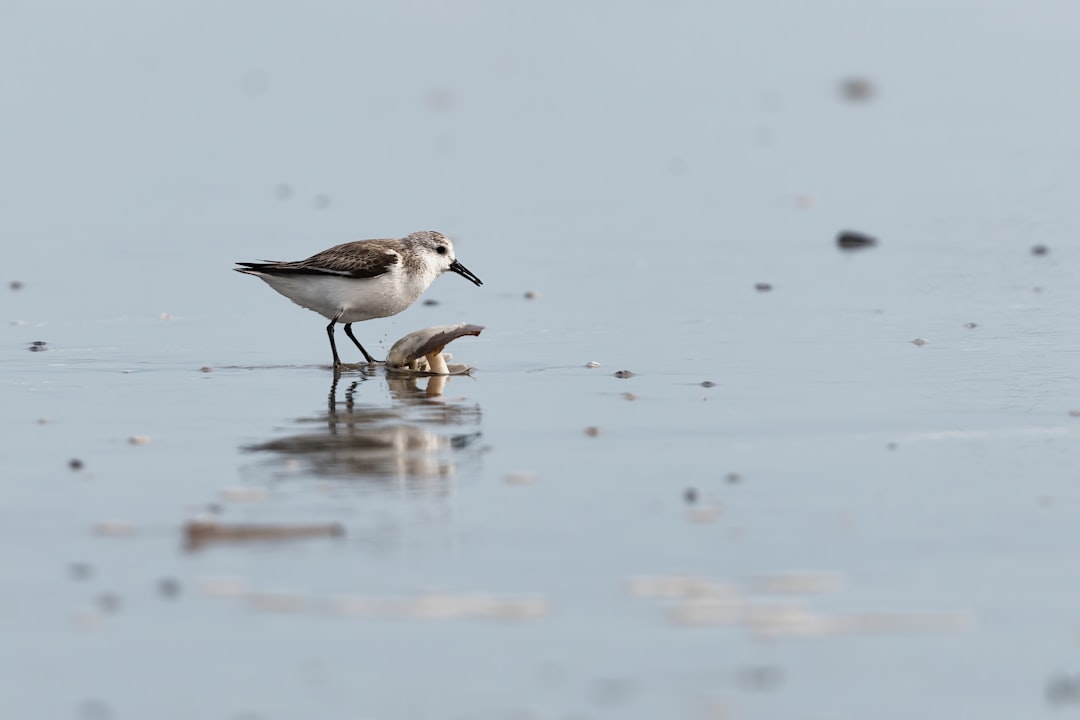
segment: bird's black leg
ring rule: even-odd
[[[352,323],[346,323],[344,326],[345,334],[350,338],[363,354],[367,362],[373,364],[377,362],[363,347],[355,337],[352,331]]]
[[[336,348],[334,327],[337,321],[337,317],[336,317],[330,321],[330,322],[326,328],[333,354],[333,365],[336,372],[342,365]]]

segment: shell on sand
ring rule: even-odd
[[[455,325],[435,326],[416,331],[403,337],[392,346],[387,356],[386,367],[392,371],[425,373],[442,375],[463,373],[469,370],[468,366],[460,365],[448,365],[446,361],[450,356],[442,353],[446,345],[456,339],[468,335],[479,336],[484,326],[465,323]]]

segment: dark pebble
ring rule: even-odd
[[[68,572],[72,579],[77,580],[85,580],[91,578],[93,575],[93,568],[89,563],[81,562],[73,562],[68,567]]]
[[[616,372],[612,374],[617,378],[623,379],[632,377],[635,374],[631,371],[627,370],[621,370]]]
[[[46,341],[32,341],[28,349],[32,352],[41,352],[46,350]]]
[[[779,668],[774,666],[757,666],[744,668],[738,674],[740,683],[745,689],[760,692],[769,692],[778,688],[782,685],[784,677],[783,671]]]
[[[179,581],[173,578],[164,578],[158,582],[158,588],[159,592],[163,597],[171,599],[179,596],[181,589]]]
[[[854,77],[844,79],[840,85],[840,91],[843,98],[852,102],[863,102],[872,98],[875,90],[873,83],[865,78]]]
[[[837,237],[836,241],[839,248],[845,250],[852,250],[868,248],[876,246],[878,242],[875,237],[852,231],[843,231]]]
[[[1050,704],[1057,705],[1075,704],[1080,703],[1080,677],[1073,675],[1060,675],[1049,680],[1046,686],[1045,695],[1047,700]]]
[[[703,381],[700,385],[705,388],[711,388],[716,386],[716,383],[711,381]]]
[[[725,478],[729,484],[735,484],[741,482],[741,476],[737,473],[732,472],[727,474]]]
[[[698,496],[698,491],[694,488],[687,488],[684,493],[684,499],[687,504],[693,504],[697,502]]]
[[[84,465],[83,461],[77,458],[75,458],[70,460],[68,464],[70,469],[77,471],[83,469]]]
[[[1045,255],[1049,253],[1049,248],[1044,245],[1039,244],[1031,247],[1031,254],[1038,256]]]
[[[96,699],[90,699],[83,702],[78,709],[78,716],[79,720],[111,720],[113,714],[108,704],[102,700]]]
[[[120,609],[121,603],[119,596],[111,593],[106,593],[99,596],[97,600],[98,608],[103,612],[108,613],[112,613],[116,612]]]
[[[770,291],[774,288],[770,283],[762,282],[757,282],[754,287],[759,292],[766,292]]]
[[[437,300],[433,299],[425,299],[422,304],[425,306],[435,306],[439,304]]]
[[[10,289],[14,291],[21,290],[25,285],[20,281],[11,281],[9,284]]]
[[[208,366],[204,366],[200,368],[200,372],[205,373],[209,373],[214,372],[212,368]]]

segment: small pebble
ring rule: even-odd
[[[737,473],[732,472],[726,475],[725,480],[730,484],[735,484],[741,482],[741,476]]]
[[[1075,410],[1070,410],[1069,415],[1072,417],[1080,417],[1080,410],[1074,409]]]
[[[876,238],[865,234],[853,231],[843,231],[837,237],[836,241],[839,248],[843,250],[855,250],[868,248],[876,246],[878,242]]]
[[[83,460],[76,458],[74,458],[69,461],[68,465],[70,469],[77,471],[83,469],[84,465]]]
[[[925,346],[925,345],[929,344],[929,340],[922,338],[917,338],[913,340],[912,339],[911,343],[919,347]]]
[[[91,578],[93,575],[93,568],[89,563],[83,562],[73,562],[68,567],[68,572],[72,579],[77,580],[85,580]]]
[[[1040,244],[1031,247],[1031,255],[1041,256],[1049,253],[1049,249],[1047,246]]]
[[[633,393],[628,392],[623,394],[623,398],[628,401],[635,401],[638,397]]]
[[[104,613],[112,613],[117,611],[120,609],[121,603],[119,596],[111,593],[106,593],[99,596],[97,600],[97,607]]]
[[[14,291],[21,290],[25,285],[20,281],[11,281],[9,284],[10,289]]]
[[[314,207],[320,210],[329,208],[332,204],[332,200],[330,196],[326,194],[319,194],[314,197],[313,202]]]
[[[32,352],[41,352],[46,350],[46,341],[34,341],[30,344],[29,349]]]
[[[97,699],[90,699],[83,702],[78,709],[78,720],[112,720],[113,714],[108,704],[101,700]]]
[[[159,316],[161,320],[163,320],[167,321],[171,320],[173,316],[172,317],[171,313],[166,312],[162,312]]]
[[[754,666],[745,668],[739,671],[738,678],[740,685],[748,690],[759,692],[770,692],[777,689],[782,685],[784,677],[783,672],[780,668],[773,666]]]
[[[769,283],[763,282],[759,282],[754,285],[756,291],[761,292],[766,292],[771,291],[774,287]]]
[[[149,436],[141,435],[137,435],[129,438],[128,442],[132,445],[147,445],[151,443],[153,439]]]
[[[711,381],[703,381],[700,385],[705,388],[711,388],[716,386],[716,383]]]
[[[873,83],[866,78],[854,77],[841,80],[840,87],[840,92],[843,98],[851,102],[864,102],[869,100],[873,97],[875,90]]]
[[[199,371],[203,373],[209,373],[214,372],[212,368],[208,366],[202,366]]]
[[[179,596],[181,589],[179,581],[173,578],[162,578],[158,584],[158,591],[163,597],[171,599]]]
[[[539,292],[529,290],[524,293],[524,298],[528,300],[533,300],[539,298]]]
[[[614,377],[624,379],[632,377],[635,374],[631,371],[627,370],[620,370],[613,373]]]
[[[898,444],[894,442],[891,442],[887,443],[886,448],[891,451],[895,450],[898,448]]]
[[[436,306],[440,303],[438,300],[429,298],[424,300],[422,304],[425,306]]]
[[[975,329],[977,326],[977,324],[973,322],[968,322],[963,325],[967,329]]]
[[[592,437],[598,437],[602,432],[599,427],[594,426],[590,426],[585,428],[584,432],[587,436]]]
[[[594,361],[590,361],[585,364],[586,369],[587,368],[597,368],[601,366],[599,362]]]
[[[292,196],[293,192],[292,186],[286,183],[282,183],[275,186],[274,193],[275,197],[280,201],[288,200]]]
[[[693,504],[697,502],[698,498],[698,491],[694,488],[689,488],[684,491],[684,499],[687,504]]]

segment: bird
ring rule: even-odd
[[[352,323],[398,314],[413,304],[438,276],[449,270],[480,286],[482,281],[457,260],[451,240],[437,231],[419,231],[401,238],[360,240],[337,245],[300,261],[237,262],[236,272],[257,276],[279,293],[301,306],[314,311],[331,321],[326,328],[332,352],[335,372],[342,366],[335,342],[335,325],[342,322],[346,334],[361,352],[368,363],[377,363],[352,332]]]

